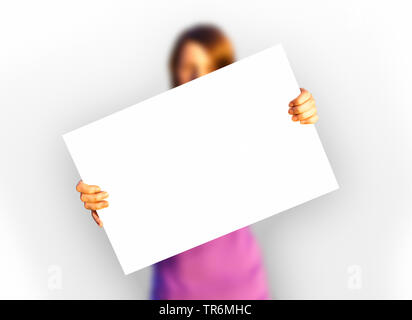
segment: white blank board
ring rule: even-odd
[[[83,181],[89,184],[96,184],[109,193],[109,207],[100,211],[104,227],[125,274],[135,271],[332,191],[339,188],[314,126],[292,122],[288,110],[288,103],[299,95],[300,91],[282,46],[277,45],[228,66],[66,134],[63,137]]]

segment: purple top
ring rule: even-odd
[[[248,226],[199,246],[159,262],[155,264],[152,294],[152,299],[173,300],[181,299],[186,300],[190,299],[195,300],[203,299],[208,300],[215,299],[219,300],[228,299],[269,299],[266,276],[259,248]]]

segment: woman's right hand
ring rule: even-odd
[[[84,208],[91,210],[92,216],[96,223],[102,228],[103,224],[98,215],[96,211],[108,207],[109,203],[105,199],[110,195],[106,192],[101,190],[99,186],[93,185],[88,185],[84,183],[81,179],[75,188],[80,194],[80,198],[83,203],[84,201]]]

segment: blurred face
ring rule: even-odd
[[[213,71],[212,62],[206,50],[199,44],[192,41],[190,41],[183,45],[182,49],[178,63],[177,70],[177,78],[180,85],[190,81]]]

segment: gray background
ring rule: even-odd
[[[408,199],[411,189],[411,145],[410,140],[412,57],[410,5],[405,1],[222,1],[1,1],[0,15],[0,298],[148,298],[151,268],[124,277],[105,233],[96,226],[82,205],[74,188],[79,177],[61,137],[65,133],[166,90],[168,86],[167,57],[177,32],[197,22],[213,22],[224,28],[233,41],[240,59],[280,42],[284,45],[300,85],[310,90],[317,101],[320,117],[317,128],[340,185],[340,190],[260,222],[253,227],[263,249],[273,298],[331,298],[412,298],[412,220]],[[285,170],[309,170],[302,158],[302,167]]]

